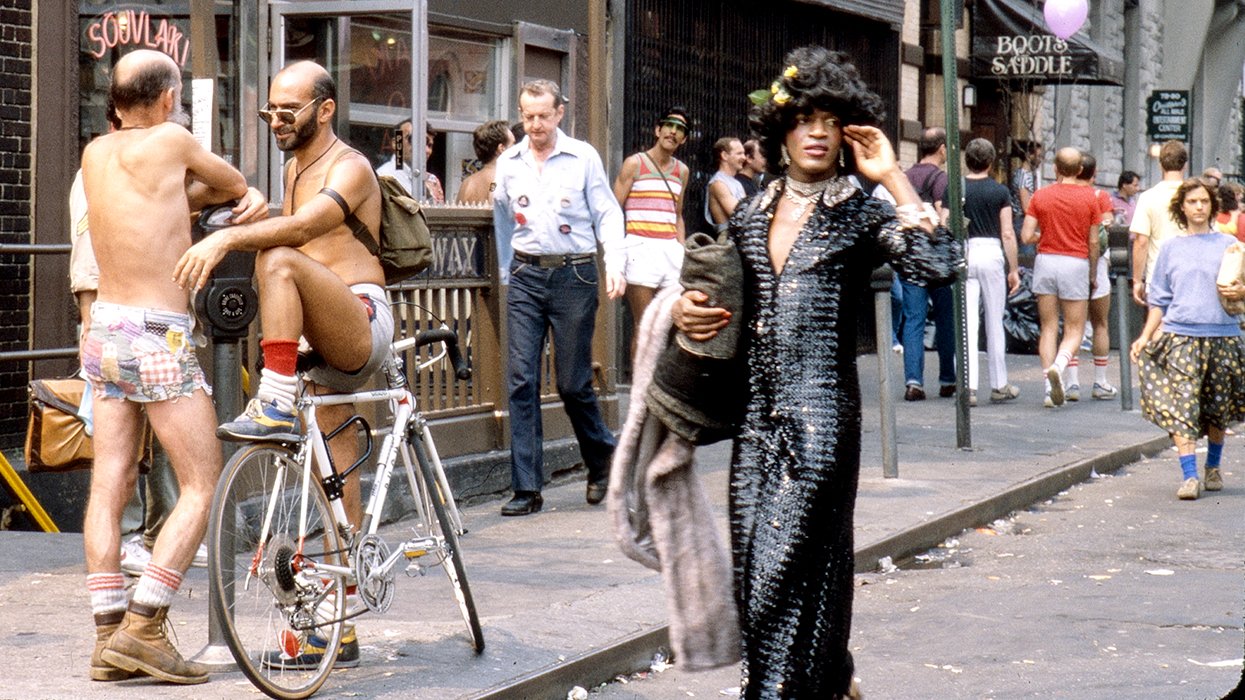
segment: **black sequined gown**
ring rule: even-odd
[[[924,231],[900,229],[891,206],[865,195],[842,179],[831,184],[795,241],[781,275],[775,272],[768,253],[768,229],[783,183],[779,179],[760,195],[760,204],[748,213],[750,200],[741,202],[730,225],[743,261],[749,326],[746,336],[750,397],[743,427],[735,442],[731,468],[730,513],[736,589],[743,644],[743,698],[753,699],[788,698],[815,699],[834,698],[847,692],[854,665],[848,648],[853,590],[853,520],[860,452],[860,402],[855,350],[858,309],[867,307],[871,269],[887,261],[913,282],[951,279],[958,260],[957,248],[947,231],[939,231],[941,244],[932,244]]]

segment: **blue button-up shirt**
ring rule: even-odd
[[[603,246],[606,273],[622,274],[626,254],[622,246],[625,231],[623,212],[613,194],[599,155],[591,145],[568,136],[558,128],[553,151],[539,169],[527,138],[507,150],[499,157],[495,176],[494,219],[502,283],[508,283],[510,264],[515,250],[531,255],[554,254],[596,253],[598,240]]]

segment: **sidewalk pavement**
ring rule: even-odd
[[[659,574],[626,559],[617,548],[603,506],[586,506],[582,474],[562,478],[547,486],[542,513],[517,519],[499,517],[500,500],[482,501],[463,508],[470,532],[461,539],[470,582],[488,646],[480,657],[471,653],[447,580],[436,570],[421,578],[398,577],[394,606],[383,616],[365,616],[357,621],[363,658],[359,668],[334,672],[320,692],[321,697],[414,698],[563,698],[575,684],[587,688],[648,665],[654,651],[665,643],[663,598]],[[1119,401],[1084,400],[1056,409],[1042,408],[1042,373],[1036,356],[1008,356],[1011,381],[1022,388],[1019,400],[991,405],[984,390],[980,407],[972,409],[972,450],[956,449],[955,401],[935,397],[911,404],[901,401],[902,381],[896,375],[899,479],[882,478],[877,357],[863,354],[859,359],[864,410],[860,488],[856,513],[857,568],[871,570],[883,556],[897,559],[929,548],[965,528],[987,522],[1056,493],[1096,471],[1107,472],[1168,447],[1168,438],[1134,411],[1122,412]],[[207,686],[175,687],[141,679],[112,683],[89,682],[86,671],[93,638],[80,535],[0,531],[0,650],[6,660],[0,698],[223,698],[260,696],[239,672],[217,673]],[[191,569],[170,615],[180,648],[188,657],[204,647],[208,637],[206,570]],[[730,443],[720,443],[698,451],[698,469],[724,517]],[[1092,386],[1092,366],[1082,368],[1082,388]],[[1113,356],[1109,377],[1118,383],[1119,371]],[[386,528],[394,540],[400,536],[401,523]],[[931,354],[926,368],[937,368]]]

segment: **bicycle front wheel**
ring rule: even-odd
[[[256,687],[275,699],[307,698],[319,689],[332,670],[342,638],[346,580],[345,574],[326,571],[321,565],[344,566],[345,561],[327,498],[316,479],[310,480],[304,500],[303,466],[289,448],[272,445],[251,445],[237,452],[226,466],[214,495],[208,527],[209,575],[213,588],[212,613],[225,632],[225,640],[241,670]],[[305,505],[306,517],[300,540],[300,523]]]
[[[428,517],[429,525],[442,541],[442,565],[453,586],[454,594],[467,627],[472,648],[478,655],[484,651],[485,643],[478,615],[468,582],[456,531],[446,509],[443,499],[452,498],[452,494],[442,493],[422,437],[415,435],[409,442],[415,449],[416,462],[424,482],[425,502],[430,504],[435,517],[435,524]]]

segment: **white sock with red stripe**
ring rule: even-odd
[[[114,573],[96,573],[87,575],[87,586],[91,601],[93,614],[104,614],[124,610],[127,606],[127,597],[125,587],[125,577],[121,572]]]
[[[1093,356],[1094,370],[1094,382],[1106,387],[1108,384],[1107,374],[1108,360],[1108,356]]]
[[[168,608],[182,581],[182,574],[174,570],[166,568],[151,562],[147,566],[136,587],[133,598],[134,602],[158,608]]]
[[[1079,385],[1079,361],[1077,356],[1072,356],[1068,361],[1067,367],[1063,370],[1062,377],[1064,386],[1067,387],[1075,385]]]

